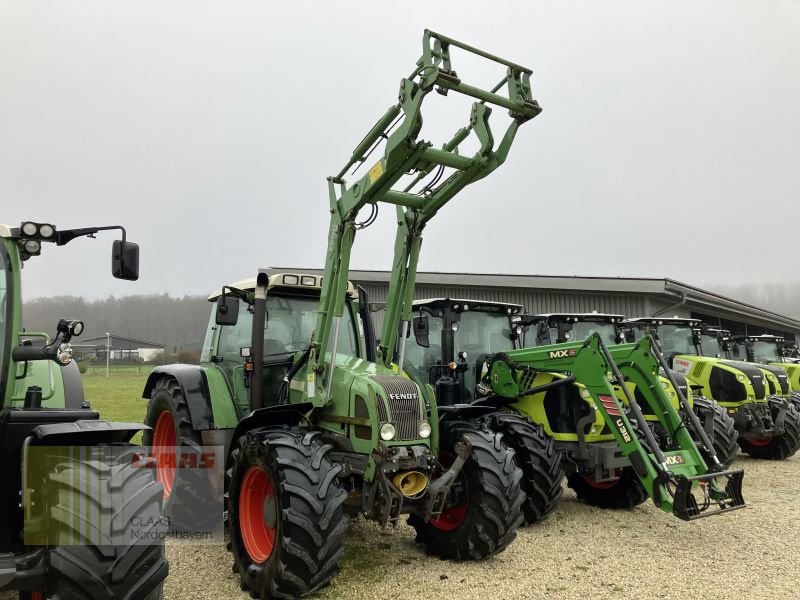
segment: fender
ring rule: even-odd
[[[78,365],[75,361],[71,361],[66,365],[60,365],[64,392],[65,407],[70,408],[79,409],[84,407],[84,391],[81,376]]]
[[[252,412],[237,424],[228,452],[235,446],[239,438],[251,430],[268,426],[297,426],[314,407],[313,403],[309,402],[302,403],[277,405],[262,408]]]
[[[492,398],[481,398],[470,404],[458,404],[450,406],[437,406],[441,422],[452,419],[473,419],[500,410],[505,406],[515,401],[517,399]]]
[[[213,429],[214,425],[211,394],[205,369],[196,365],[174,364],[154,368],[146,382],[142,397],[149,400],[155,384],[161,379],[172,378],[178,383],[186,399],[192,423],[192,428],[197,431]]]
[[[30,432],[33,438],[32,445],[38,445],[42,442],[47,445],[80,446],[94,446],[107,443],[122,443],[129,442],[132,437],[140,431],[150,429],[148,426],[141,424],[113,422],[97,420],[80,420],[71,422],[51,423],[37,426]]]

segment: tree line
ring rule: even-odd
[[[792,282],[719,286],[714,286],[714,291],[734,299],[790,317],[800,319],[800,281]]]
[[[138,340],[165,345],[167,353],[175,353],[181,350],[199,351],[202,347],[212,304],[203,296],[192,296],[174,297],[166,293],[157,295],[134,295],[122,297],[111,296],[105,299],[89,300],[75,296],[63,296],[34,299],[26,302],[23,309],[23,323],[26,331],[41,331],[54,336],[59,318],[79,319],[85,322],[85,330],[80,338],[87,339],[104,336],[106,332]]]

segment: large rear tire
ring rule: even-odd
[[[52,600],[102,600],[137,599],[158,600],[162,594],[162,583],[168,572],[168,565],[164,556],[164,534],[166,525],[161,515],[162,486],[156,482],[152,468],[143,468],[137,457],[143,456],[140,447],[113,447],[113,459],[108,458],[108,448],[98,447],[91,451],[101,453],[88,460],[64,460],[49,476],[46,485],[46,503],[49,517],[48,538],[56,533],[61,541],[69,540],[69,545],[56,546],[48,552],[44,589],[39,595]]]
[[[738,434],[735,427],[735,420],[716,401],[697,395],[694,399],[694,411],[702,419],[704,415],[708,418],[713,418],[713,431],[712,444],[720,463],[725,467],[730,466],[735,460],[738,453]],[[704,448],[699,444],[699,440],[695,440],[698,444],[698,448],[705,462],[710,466],[710,457]]]
[[[342,467],[331,462],[328,456],[332,446],[321,443],[318,432],[304,432],[294,428],[264,428],[249,432],[240,438],[232,455],[228,509],[230,544],[235,570],[239,573],[242,588],[256,598],[297,598],[324,587],[336,576],[344,550],[344,535],[348,527],[348,520],[342,508],[346,495],[337,479]]]
[[[544,431],[542,427],[531,422],[528,418],[514,413],[498,412],[485,417],[491,430],[501,433],[506,444],[515,451],[515,463],[521,468],[523,475],[521,485],[526,495],[522,508],[527,523],[532,524],[543,520],[554,510],[563,494],[562,483],[565,475],[561,465],[561,454],[556,450],[554,441]]]
[[[784,431],[783,435],[764,440],[753,440],[740,437],[738,441],[742,450],[754,458],[770,460],[784,460],[794,455],[800,448],[800,411],[789,401],[784,417]],[[774,418],[779,409],[778,402],[784,402],[781,400],[769,400]]]
[[[200,433],[193,429],[187,402],[183,392],[176,380],[168,377],[158,380],[154,385],[149,402],[145,422],[151,429],[143,433],[143,444],[150,448],[158,463],[157,478],[164,488],[164,514],[169,517],[172,529],[177,530],[197,531],[218,529],[222,524],[223,509],[221,495],[213,491],[211,479],[214,469],[179,467],[179,465],[198,464],[203,453],[203,446]]]
[[[448,496],[448,505],[438,518],[426,521],[417,516],[409,517],[408,522],[416,531],[416,541],[424,546],[429,553],[444,559],[467,560],[485,559],[502,551],[515,539],[517,530],[524,520],[521,508],[526,495],[521,486],[522,472],[515,464],[514,453],[503,440],[503,436],[472,420],[445,421],[440,430],[440,462],[447,468],[452,461],[455,445],[464,435],[472,443],[472,450]]]
[[[578,499],[594,506],[609,509],[630,509],[643,503],[648,499],[648,494],[635,474],[631,467],[624,467],[620,473],[620,477],[612,481],[604,482],[597,482],[589,476],[575,473],[568,477],[568,486],[575,491]]]

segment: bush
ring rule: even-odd
[[[177,362],[181,363],[192,364],[200,364],[200,352],[195,350],[186,350],[182,349],[177,352],[176,356]]]
[[[80,373],[84,375],[87,371],[87,367],[88,368],[85,362],[83,361],[77,361],[77,365]]]

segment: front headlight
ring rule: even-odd
[[[745,376],[742,374],[738,374],[737,376],[737,380],[741,382],[745,381]]]
[[[423,421],[419,423],[418,432],[421,438],[426,439],[430,437],[431,433],[431,425],[427,421]]]
[[[384,423],[380,429],[380,436],[382,440],[387,441],[393,440],[396,434],[396,429],[392,423]]]

